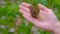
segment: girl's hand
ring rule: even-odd
[[[38,6],[40,9],[40,14],[45,18],[43,19],[45,20],[41,21],[38,19],[36,19],[31,16],[29,6],[32,4],[24,3],[26,2],[23,3],[20,5],[19,6],[20,9],[19,10],[27,20],[31,21],[34,25],[45,30],[54,31],[55,27],[55,25],[58,21],[55,15],[51,9],[49,9],[41,4],[38,4]]]

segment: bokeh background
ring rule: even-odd
[[[46,31],[42,29],[40,29],[36,27],[30,22],[25,19],[24,18],[20,12],[19,11],[19,4],[21,4],[23,2],[31,3],[31,0],[0,0],[0,34],[53,34],[50,32]],[[36,0],[32,1],[35,2],[33,1],[38,2],[49,8],[53,10],[59,21],[60,19],[60,0]],[[35,3],[35,4],[36,4],[37,3]]]

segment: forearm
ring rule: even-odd
[[[56,23],[55,25],[56,25],[54,30],[54,34],[60,34],[60,23]]]

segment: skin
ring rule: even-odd
[[[60,24],[58,20],[53,12],[54,11],[50,9],[39,3],[38,6],[40,9],[40,13],[44,18],[44,20],[42,21],[38,19],[34,18],[31,16],[29,6],[30,6],[32,5],[24,2],[23,3],[19,5],[19,9],[20,7],[19,11],[23,14],[24,18],[25,18],[33,23],[35,26],[43,29],[46,30],[53,32],[55,33],[53,34],[60,34],[59,31],[60,33]]]

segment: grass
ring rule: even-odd
[[[16,34],[14,33],[18,34],[22,34],[20,33],[25,34],[31,34],[31,27],[34,25],[30,22],[27,22],[27,27],[26,25],[26,21],[22,15],[19,11],[18,5],[20,4],[17,2],[22,2],[22,0],[16,0],[15,1],[14,3],[10,2],[7,0],[5,0],[6,4],[5,3],[5,7],[0,6],[0,33],[5,34]],[[38,2],[53,10],[59,20],[60,20],[60,7],[59,9],[60,5],[60,1],[59,3],[60,0],[38,0],[40,1],[36,1],[34,2]],[[50,34],[50,32],[42,30],[43,29],[39,29],[38,32],[38,34],[41,34],[39,33],[44,34]],[[18,18],[22,19],[20,21],[22,22],[17,25],[16,24],[16,22],[15,22],[17,18]],[[15,32],[10,32],[8,31],[12,28],[16,29],[13,31]],[[28,3],[31,3],[31,1],[27,0],[23,0],[24,1]],[[2,29],[1,25],[4,25]],[[5,25],[6,28],[4,28]],[[1,4],[0,3],[0,5],[1,5]],[[36,4],[35,3],[35,5],[36,5]],[[18,21],[17,22],[18,24]]]

